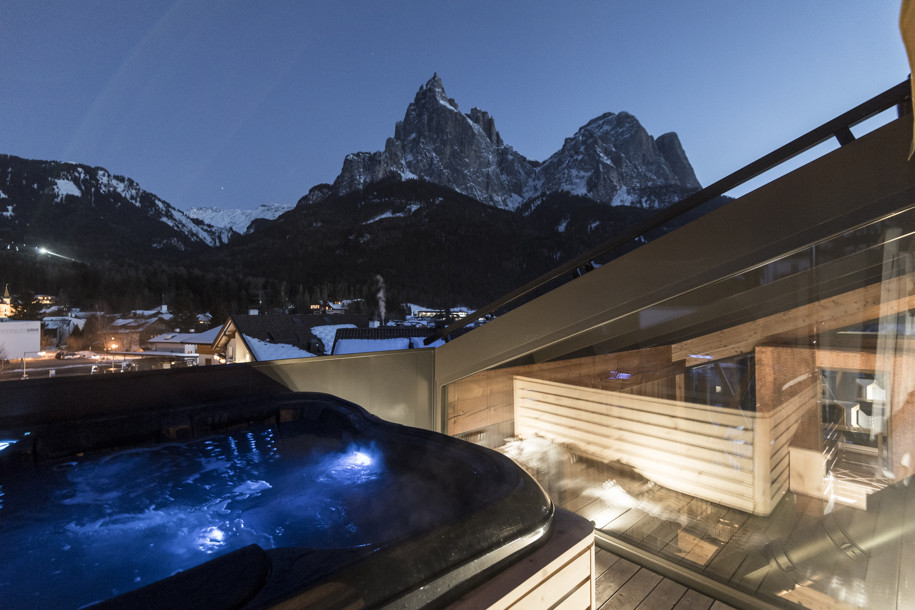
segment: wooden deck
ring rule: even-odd
[[[588,460],[554,448],[526,466],[559,505],[594,522],[597,529],[671,563],[778,606],[841,609],[864,608],[895,610],[909,607],[915,593],[915,525],[911,523],[915,510],[915,494],[903,487],[889,489],[871,502],[867,511],[845,506],[828,506],[825,501],[789,492],[768,517],[756,516],[655,485],[632,472]],[[609,552],[598,551],[596,579],[598,608],[725,608],[730,607]],[[793,571],[776,568],[773,552],[784,548],[791,557],[805,560]],[[828,539],[840,537],[844,532],[854,544],[837,545]],[[890,530],[887,524],[897,524],[891,536],[877,537],[874,532]],[[524,466],[525,457],[512,456]]]
[[[727,610],[733,607],[659,575],[602,549],[597,549],[595,561],[595,591],[598,610]]]

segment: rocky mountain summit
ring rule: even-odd
[[[342,195],[362,188],[383,178],[417,178],[448,187],[490,205],[512,210],[535,197],[554,192],[566,192],[587,197],[602,203],[653,208],[666,205],[701,187],[675,133],[667,133],[656,139],[649,135],[634,116],[625,112],[605,114],[590,121],[564,142],[563,147],[542,163],[529,160],[504,143],[496,128],[494,119],[485,111],[473,107],[468,115],[461,113],[456,102],[447,96],[441,78],[436,74],[420,88],[401,121],[396,124],[394,136],[387,139],[383,151],[353,153],[345,158],[342,170],[331,188],[305,197],[308,203],[330,194]]]

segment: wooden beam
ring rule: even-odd
[[[751,352],[758,345],[785,340],[795,344],[807,344],[809,339],[816,338],[819,334],[863,323],[877,318],[915,309],[915,295],[908,295],[889,301],[882,300],[882,282],[839,295],[713,333],[672,345],[672,360],[684,360],[687,367],[700,364],[710,359],[716,360]],[[906,276],[908,280],[915,281],[915,272]]]

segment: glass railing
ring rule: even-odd
[[[911,82],[906,80],[791,141],[766,155],[656,213],[643,221],[625,229],[607,241],[518,288],[467,316],[439,330],[438,334],[425,339],[427,346],[440,339],[450,340],[459,331],[478,322],[507,312],[526,303],[532,298],[551,290],[609,260],[635,248],[672,229],[723,204],[722,195],[733,193],[754,182],[761,182],[782,170],[790,163],[827,142],[837,141],[842,147],[856,140],[851,128],[888,115],[894,107],[900,116],[911,111]]]
[[[632,326],[630,333],[594,333],[593,348],[551,360],[489,370],[446,385],[448,408],[469,420],[485,410],[499,425],[495,435],[485,436],[483,427],[463,433],[467,439],[496,446],[536,476],[558,505],[593,520],[601,540],[651,556],[658,562],[769,606],[821,608],[910,608],[915,580],[915,250],[915,199],[869,218],[857,217],[847,226],[660,301],[626,316]]]

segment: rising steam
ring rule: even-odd
[[[378,290],[377,294],[380,322],[383,326],[386,315],[386,305],[385,284],[381,274],[375,276],[378,286]]]

